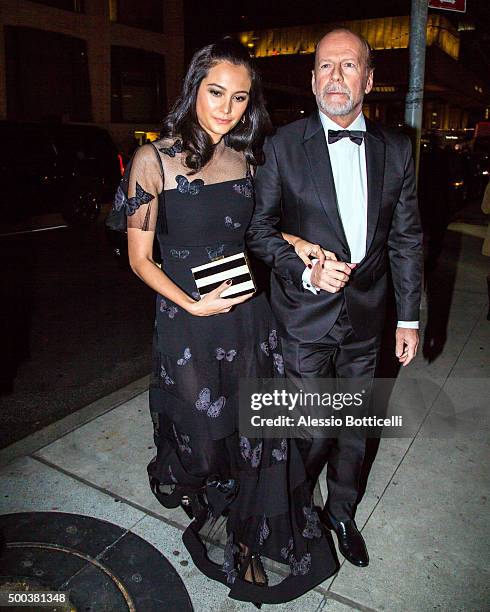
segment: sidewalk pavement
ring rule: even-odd
[[[490,609],[488,482],[490,370],[490,322],[486,322],[487,302],[485,277],[489,261],[480,254],[483,227],[461,223],[450,226],[441,260],[441,290],[448,289],[447,283],[454,282],[446,340],[442,354],[430,364],[419,354],[410,368],[401,370],[399,380],[416,378],[424,381],[426,412],[418,414],[417,434],[411,438],[382,439],[356,519],[367,542],[371,560],[368,568],[357,568],[344,561],[338,573],[316,589],[292,603],[270,607],[278,611],[320,611],[345,612],[349,610],[477,612]],[[145,467],[153,455],[152,429],[147,407],[148,396],[144,379],[0,452],[0,513],[56,511],[86,515],[106,520],[140,536],[163,553],[181,577],[197,612],[253,610],[253,606],[228,599],[226,587],[207,579],[195,569],[180,537],[189,520],[180,508],[168,511],[160,506],[149,490]],[[451,423],[450,437],[442,438],[433,432],[438,418]],[[422,329],[427,312],[422,313]],[[404,402],[399,393],[395,401]]]

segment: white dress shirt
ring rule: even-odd
[[[351,263],[358,263],[365,257],[366,251],[367,229],[367,177],[365,147],[364,141],[359,145],[345,137],[332,144],[328,143],[328,130],[344,129],[327,117],[324,113],[320,112],[320,117],[327,141],[327,145],[329,154],[340,216],[351,255]],[[352,130],[366,131],[364,116],[361,112],[357,118],[345,129]]]
[[[367,175],[365,145],[364,141],[359,145],[345,137],[333,143],[328,144],[328,130],[339,130],[346,129],[366,132],[365,118],[361,112],[347,128],[340,126],[323,113],[319,112],[327,143],[337,199],[339,213],[351,255],[351,263],[360,263],[366,254],[367,230]],[[305,268],[302,279],[304,288],[316,293],[320,290],[311,285],[311,269]],[[418,321],[398,321],[398,327],[418,328]]]

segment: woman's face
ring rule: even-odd
[[[209,135],[215,144],[238,123],[247,108],[251,83],[251,79],[248,69],[242,65],[236,65],[223,61],[213,66],[208,72],[207,76],[203,79],[199,87],[196,102],[196,111],[198,120],[201,126]]]

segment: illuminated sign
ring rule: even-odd
[[[429,8],[441,9],[446,10],[460,12],[466,12],[466,0],[429,0],[428,4]]]

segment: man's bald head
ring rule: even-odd
[[[315,48],[315,67],[317,66],[319,55],[319,50],[321,45],[327,38],[333,34],[342,33],[346,33],[351,35],[357,39],[362,50],[364,65],[367,73],[373,70],[373,61],[371,48],[367,40],[362,36],[344,27],[336,27],[325,34],[318,42]]]

